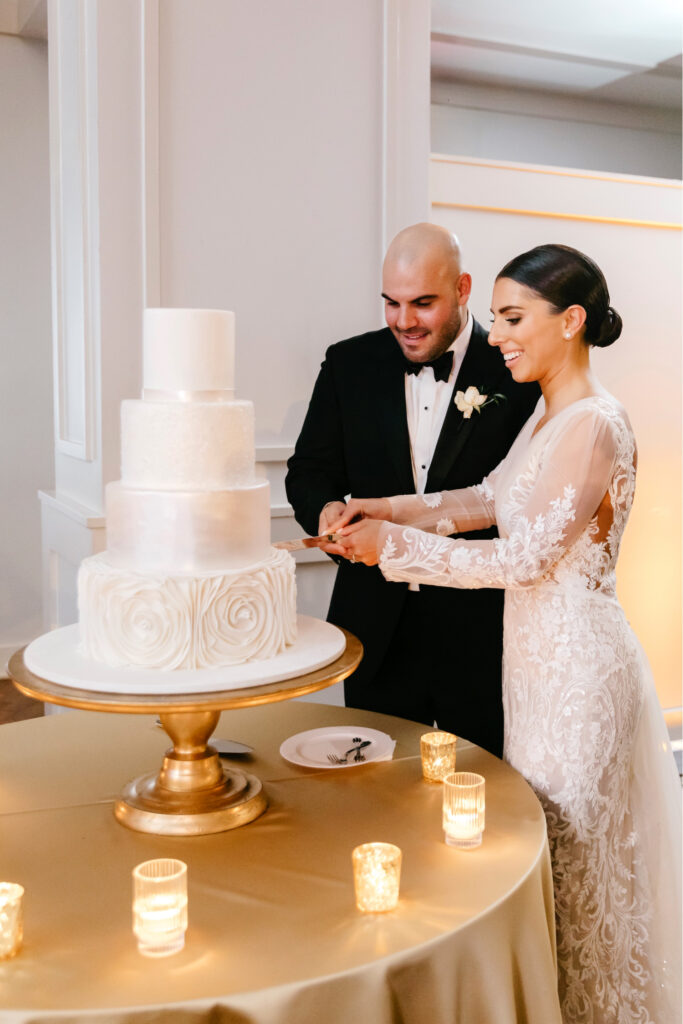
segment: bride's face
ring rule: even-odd
[[[496,281],[493,292],[492,305],[492,322],[489,335],[489,343],[499,348],[514,379],[518,383],[542,380],[562,366],[569,355],[566,334],[568,329],[566,311],[557,313],[549,303],[527,287],[507,278],[501,278]]]

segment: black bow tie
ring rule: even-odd
[[[406,374],[419,374],[423,367],[431,367],[436,381],[448,381],[453,365],[453,352],[448,350],[436,359],[428,362],[412,362],[406,359],[405,370]]]

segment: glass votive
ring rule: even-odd
[[[353,850],[352,856],[356,903],[359,910],[366,913],[386,912],[395,909],[398,903],[402,854],[400,848],[392,844],[380,842],[362,844]]]
[[[145,956],[160,957],[172,954],[182,949],[184,945],[188,919],[187,910],[187,864],[177,859],[163,858],[144,862],[133,868],[133,931],[137,938],[139,952]]]
[[[23,936],[23,902],[24,889],[20,884],[8,882],[0,882],[0,959],[7,959],[16,955],[21,947]]]
[[[449,732],[433,731],[422,735],[420,740],[422,767],[424,779],[432,783],[441,783],[446,775],[454,772],[456,761],[456,749],[457,737]]]
[[[454,772],[443,779],[443,826],[446,844],[464,849],[480,846],[485,825],[485,779],[481,775],[470,772]]]

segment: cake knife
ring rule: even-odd
[[[335,533],[328,534],[315,537],[307,537],[295,540],[290,540],[274,542],[272,546],[289,552],[299,550],[318,547],[322,543],[337,543],[340,539],[340,535]]]

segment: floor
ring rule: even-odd
[[[20,721],[44,716],[44,704],[40,701],[24,696],[9,679],[0,679],[0,724]]]

